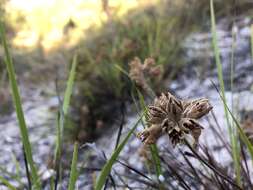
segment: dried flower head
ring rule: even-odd
[[[159,76],[161,73],[161,68],[160,66],[156,66],[153,58],[146,58],[143,65],[141,61],[138,57],[135,57],[129,64],[130,68],[129,75],[131,79],[132,80],[140,87],[145,90],[149,89],[149,86],[147,80],[149,78],[153,78]]]
[[[155,65],[155,62],[153,58],[148,58],[144,60],[143,69],[148,71],[149,69]]]
[[[131,79],[131,80],[135,81],[136,84],[141,87],[145,89],[147,86],[146,80],[145,79],[143,70],[143,66],[140,59],[137,57],[135,57],[134,60],[133,60],[129,63],[130,69],[129,75]]]
[[[199,119],[208,113],[212,108],[207,98],[202,98],[194,100],[188,101],[190,100],[184,101],[177,98],[168,92],[167,94],[162,93],[162,95],[154,100],[153,105],[148,106],[147,119],[147,123],[149,128],[138,134],[138,137],[146,144],[150,144],[155,143],[160,136],[164,133],[168,135],[171,142],[174,146],[179,143],[183,142],[187,134],[191,135],[194,140],[194,147],[197,143],[203,127],[198,123],[197,119]]]

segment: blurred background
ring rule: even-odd
[[[148,82],[156,95],[169,91],[182,98],[208,97],[212,103],[218,120],[222,126],[225,122],[222,104],[217,93],[212,85],[211,81],[218,85],[218,80],[212,45],[210,6],[209,1],[203,0],[64,0],[0,0],[0,19],[4,22],[8,43],[13,59],[19,85],[25,115],[33,148],[35,162],[38,166],[45,189],[49,188],[49,180],[52,175],[54,147],[56,132],[57,111],[61,103],[65,88],[68,75],[73,57],[77,54],[77,72],[69,116],[67,122],[64,136],[66,146],[63,164],[69,167],[72,154],[72,144],[76,140],[85,145],[79,163],[82,170],[78,184],[79,189],[91,189],[94,182],[94,174],[101,168],[105,161],[103,153],[108,157],[114,149],[117,138],[119,126],[124,126],[122,133],[128,130],[139,114],[134,101],[139,95],[133,91],[134,86],[124,72],[129,72],[129,63],[137,56],[142,63],[147,58],[151,57],[161,69],[159,76],[148,78]],[[218,43],[220,50],[226,94],[236,108],[238,117],[242,118],[253,110],[253,75],[253,57],[253,2],[249,0],[214,0],[214,6],[216,18]],[[8,77],[4,62],[4,49],[0,45],[0,173],[18,187],[25,187],[26,181],[20,137],[8,82]],[[126,163],[137,168],[142,171],[144,167],[138,152],[141,142],[134,137],[121,157]],[[213,142],[215,138],[207,134],[214,133],[207,130],[199,140],[212,148],[219,146]],[[217,152],[215,158],[229,165],[231,161]],[[139,181],[132,185],[140,188],[148,185]],[[145,99],[149,104],[153,100],[143,92]],[[118,169],[122,176],[129,170],[124,169]],[[62,189],[66,188],[67,180],[62,180]],[[16,162],[20,162],[20,171],[17,171]],[[162,145],[167,144],[165,139],[158,142]],[[204,123],[208,125],[214,121],[205,120]],[[18,175],[20,180],[12,177]],[[62,176],[68,176],[68,171]]]

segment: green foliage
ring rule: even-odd
[[[67,86],[64,96],[63,108],[63,112],[66,116],[68,113],[68,111],[70,103],[70,99],[72,94],[74,82],[76,73],[77,59],[77,55],[74,55],[74,56],[70,72],[69,77],[67,82]]]
[[[40,189],[41,187],[40,181],[32,156],[32,148],[29,139],[28,131],[25,120],[24,115],[22,108],[21,98],[20,97],[16,79],[15,74],[15,72],[12,60],[8,47],[5,35],[4,27],[2,23],[0,23],[0,35],[2,43],[4,47],[5,55],[5,61],[8,73],[10,85],[11,85],[12,92],[12,96],[15,107],[20,129],[21,135],[26,157],[31,170],[32,182],[35,189]]]
[[[77,167],[78,155],[78,142],[76,142],[75,141],[73,154],[72,161],[70,174],[69,183],[68,190],[75,190],[75,185],[78,175]]]

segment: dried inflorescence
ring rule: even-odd
[[[145,59],[144,64],[142,64],[140,59],[136,57],[129,63],[130,68],[129,75],[131,79],[132,80],[140,87],[145,90],[146,90],[150,87],[149,86],[147,82],[147,78],[151,78],[158,77],[161,73],[161,67],[155,65],[155,62],[153,58],[149,58]]]
[[[194,140],[194,147],[197,143],[203,127],[196,121],[208,113],[212,108],[207,98],[202,98],[194,100],[188,100],[184,101],[177,98],[168,92],[167,94],[163,94],[159,97],[155,99],[153,105],[148,106],[147,119],[147,123],[149,127],[142,132],[137,135],[145,144],[152,144],[156,142],[159,137],[163,134],[168,134],[170,140],[174,146],[179,143],[183,142],[183,141],[187,135],[191,135]]]

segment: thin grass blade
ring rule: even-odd
[[[221,94],[224,101],[223,100],[223,105],[226,119],[228,127],[231,145],[232,147],[232,152],[235,170],[236,170],[236,176],[238,185],[241,186],[241,174],[239,152],[239,148],[236,136],[236,132],[232,127],[232,125],[230,125],[229,118],[229,116],[227,108],[227,103],[225,95],[225,87],[223,77],[221,60],[220,59],[220,50],[219,50],[217,37],[216,26],[215,17],[213,0],[210,0],[210,8],[211,22],[212,42],[214,50],[216,66],[217,67],[219,83],[220,84]]]
[[[67,85],[64,95],[63,106],[59,108],[59,111],[57,119],[57,130],[56,145],[54,157],[54,162],[58,164],[56,167],[56,173],[57,171],[55,182],[55,189],[57,189],[58,177],[61,175],[59,175],[61,164],[61,157],[62,141],[64,126],[65,117],[67,116],[71,98],[75,78],[77,62],[77,55],[74,55],[73,61],[71,67],[70,73],[68,78]]]
[[[100,190],[102,189],[104,184],[105,184],[107,178],[110,173],[111,169],[113,165],[117,159],[120,153],[124,147],[134,131],[137,127],[141,120],[144,114],[142,114],[142,115],[135,124],[124,139],[118,146],[116,150],[114,152],[111,157],[104,166],[96,182],[95,186],[95,190]]]
[[[233,114],[230,110],[226,103],[225,102],[217,87],[216,87],[214,83],[213,84],[219,94],[221,99],[226,107],[226,108],[231,116],[233,120],[234,121],[239,133],[239,135],[240,137],[247,147],[249,151],[251,158],[252,164],[253,166],[253,146],[252,144],[244,132],[239,123]]]
[[[157,144],[154,144],[150,146],[150,147],[152,158],[155,164],[155,166],[157,178],[159,181],[159,178],[162,174],[161,162],[159,156],[158,149],[156,145]],[[137,89],[136,88],[139,98],[141,107],[144,112],[147,113],[147,106],[146,106],[144,97],[141,92]],[[145,114],[145,118],[147,118],[147,114]]]
[[[70,101],[73,89],[74,82],[76,73],[77,59],[77,55],[74,55],[74,56],[73,60],[72,65],[69,76],[67,83],[67,85],[64,96],[63,109],[64,114],[66,115],[68,113],[68,109],[70,104]]]
[[[9,188],[7,189],[13,190],[17,190],[14,186],[9,183],[9,181],[4,178],[0,176],[0,182],[6,186],[7,187]]]
[[[21,176],[20,167],[21,169],[20,164],[17,159],[15,155],[13,153],[12,155],[12,159],[15,164],[16,177],[21,181]]]
[[[253,59],[253,23],[251,26],[251,51],[252,61]]]
[[[74,147],[73,155],[72,160],[71,169],[69,183],[68,190],[73,190],[75,189],[75,185],[78,175],[77,167],[78,155],[78,142],[75,142]]]
[[[219,82],[222,96],[225,101],[226,101],[225,92],[225,87],[224,83],[222,70],[222,66],[220,58],[220,50],[219,50],[217,37],[216,26],[215,16],[214,9],[213,0],[210,0],[210,5],[211,23],[211,27],[212,39],[212,43],[214,51],[215,57],[215,61],[217,69]],[[227,110],[226,109],[224,105],[224,110],[226,115],[227,121],[227,123],[230,127],[229,123]]]
[[[124,74],[128,77],[129,77],[129,75],[127,71],[123,69],[120,65],[116,64],[114,64],[115,68],[122,72]]]
[[[8,73],[9,81],[11,86],[12,92],[12,96],[15,107],[16,112],[19,124],[19,126],[21,134],[22,141],[24,148],[28,164],[29,164],[31,171],[32,180],[34,188],[37,189],[41,189],[41,185],[40,181],[32,156],[32,150],[31,145],[29,139],[28,131],[25,120],[20,96],[15,74],[15,71],[10,53],[8,47],[6,39],[4,27],[2,23],[0,23],[0,37],[2,41],[2,43],[4,47],[5,57],[5,61]]]
[[[226,105],[229,112],[232,118],[235,123],[239,133],[240,137],[242,140],[246,145],[248,149],[251,156],[252,166],[253,164],[253,146],[251,142],[250,141],[241,127],[239,123],[233,114],[230,110],[227,105]]]

